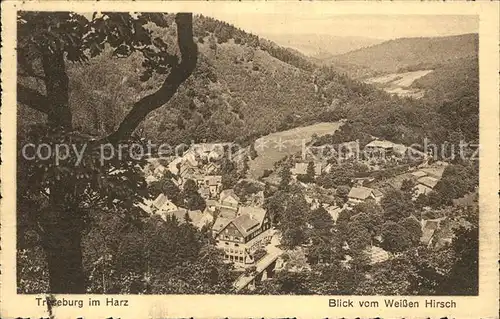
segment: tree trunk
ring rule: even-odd
[[[60,184],[51,188],[50,199],[51,203],[50,207],[51,211],[46,214],[43,227],[46,235],[43,242],[48,264],[50,293],[86,293],[85,277],[83,269],[82,250],[82,236],[84,225],[82,216],[78,210],[71,197],[74,187],[70,181],[62,180]]]
[[[72,114],[69,105],[69,79],[66,72],[66,68],[64,58],[64,54],[61,50],[52,54],[46,54],[42,55],[42,61],[45,77],[46,96],[49,104],[48,121],[50,125],[58,127],[61,126],[68,130],[72,130]]]
[[[81,230],[74,226],[74,222],[69,223],[66,221],[60,220],[50,227],[51,236],[54,241],[45,248],[48,263],[50,292],[53,293],[78,294],[82,294],[86,292],[85,278],[83,270],[82,260],[81,239]]]

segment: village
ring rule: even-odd
[[[227,152],[232,144],[227,143],[203,144],[192,144],[182,156],[164,159],[150,158],[145,168],[146,180],[149,185],[166,179],[182,191],[190,182],[205,204],[202,209],[191,210],[169,198],[169,194],[162,192],[153,199],[137,205],[149,214],[177,220],[180,224],[188,222],[200,230],[205,229],[213,236],[215,246],[224,251],[225,262],[231,263],[243,273],[235,284],[237,290],[247,287],[253,287],[255,277],[260,274],[260,279],[273,276],[267,269],[271,264],[274,272],[286,266],[286,262],[280,256],[285,253],[280,244],[281,233],[265,207],[264,185],[278,186],[280,177],[277,171],[255,180],[244,177],[234,183],[235,188],[239,184],[251,185],[252,190],[242,195],[241,186],[238,192],[233,188],[225,188],[223,182],[225,173],[221,167],[228,163]],[[350,213],[357,204],[373,202],[379,205],[388,189],[400,190],[404,182],[411,181],[413,188],[412,201],[418,201],[420,195],[429,195],[440,180],[448,163],[441,161],[432,161],[431,156],[412,148],[386,141],[374,140],[366,145],[361,153],[356,142],[345,143],[338,146],[336,156],[323,157],[317,155],[325,150],[313,148],[312,154],[295,154],[274,165],[279,172],[280,165],[289,168],[292,183],[298,185],[303,191],[305,199],[312,210],[323,207],[335,223],[342,211]],[[421,217],[411,216],[421,227],[420,244],[430,248],[444,245],[452,241],[454,222],[446,223],[446,217],[432,218],[421,213]],[[349,180],[350,188],[327,189],[318,184],[327,175],[333,175],[337,166],[352,162],[360,170]],[[364,249],[371,265],[389,260],[394,255],[377,245],[383,240],[379,237],[374,241]],[[250,146],[230,156],[235,169],[248,167]],[[314,243],[308,242],[299,247],[299,254],[305,255]],[[344,243],[346,267],[351,258],[349,254],[349,245]]]

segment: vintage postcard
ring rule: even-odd
[[[499,2],[300,2],[6,1],[2,3],[1,216],[1,318],[285,318],[498,318],[499,197]]]

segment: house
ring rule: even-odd
[[[216,161],[222,159],[224,156],[226,148],[230,147],[233,143],[200,143],[198,144],[194,144],[186,151],[185,155],[191,156],[200,160],[209,161]]]
[[[300,175],[304,175],[307,173],[307,169],[308,163],[295,163],[295,166],[290,169],[291,173],[295,176]]]
[[[337,205],[326,206],[325,208],[328,213],[332,218],[332,219],[335,223],[336,221],[337,220],[339,215],[342,210],[342,208],[337,206]]]
[[[210,175],[208,176],[197,176],[196,179],[200,190],[204,188],[204,189],[208,190],[208,194],[210,198],[216,198],[220,192],[221,191],[222,181],[222,176],[218,175]]]
[[[215,220],[215,221],[212,226],[212,233],[215,238],[219,232],[227,226],[234,218],[217,217]]]
[[[379,203],[383,195],[380,191],[370,188],[361,186],[361,187],[352,187],[348,195],[348,200],[351,204],[355,204],[363,202],[368,199],[372,199]]]
[[[162,212],[166,212],[176,210],[179,208],[162,193],[161,194],[157,196],[157,198],[153,201],[152,206],[152,211]]]
[[[416,178],[417,178],[417,179],[422,177],[427,176],[427,173],[421,170],[417,170],[419,171],[412,172],[411,175]]]
[[[203,198],[206,200],[210,199],[210,192],[209,188],[202,186],[200,188],[199,186],[198,192],[201,196]]]
[[[356,178],[352,178],[351,180],[354,184],[358,186],[362,186],[366,183],[370,183],[374,181],[376,179],[372,177],[358,177]]]
[[[323,173],[330,173],[333,167],[334,166],[330,163],[328,163],[321,169],[323,169]]]
[[[143,199],[143,202],[139,202],[134,204],[134,206],[141,208],[143,211],[150,215],[154,214],[153,210],[152,209],[152,205],[153,201],[148,199]]]
[[[200,175],[196,167],[187,161],[184,161],[179,164],[178,173],[177,175],[183,179],[184,180],[188,179],[192,179],[196,180]]]
[[[440,219],[436,219],[422,220],[422,235],[420,240],[421,242],[422,243],[428,247],[432,246],[434,239],[435,232],[440,228],[441,221],[445,218],[438,218]]]
[[[214,235],[217,243],[217,247],[224,250],[225,254],[225,260],[233,262],[237,265],[242,266],[250,265],[254,263],[253,253],[258,249],[266,246],[270,241],[272,237],[270,219],[267,213],[264,209],[256,207],[242,207],[239,216],[231,220]]]
[[[225,189],[227,190],[223,190],[220,194],[219,201],[221,206],[237,208],[240,202],[240,198],[235,194],[233,189]]]
[[[422,177],[417,180],[416,191],[415,197],[417,197],[421,194],[427,195],[431,192],[439,181],[439,180],[433,177],[427,176],[423,176],[425,177]]]
[[[351,141],[342,143],[337,146],[338,150],[338,158],[341,159],[349,159],[358,158],[360,151],[360,145],[358,140],[354,141]]]
[[[384,157],[385,156],[389,156],[393,155],[394,149],[394,143],[390,142],[391,141],[379,140],[375,140],[365,145],[364,150],[365,155],[370,156],[370,157],[375,155],[378,156]]]
[[[258,192],[250,194],[247,198],[246,203],[247,203],[251,206],[262,206],[264,203],[265,198],[264,196],[264,192],[262,191],[258,191]]]
[[[211,199],[207,199],[209,200],[206,200],[206,209],[210,211],[214,212],[219,205],[219,203],[215,200]]]
[[[189,149],[190,150],[186,151],[182,157],[183,158],[183,162],[187,163],[191,166],[196,167],[200,165],[200,158],[198,154]]]
[[[434,165],[432,166],[423,168],[420,170],[424,172],[429,176],[437,179],[441,179],[443,174],[446,167],[445,165]]]
[[[204,166],[204,169],[205,173],[210,174],[212,174],[218,172],[220,168],[219,165],[215,164],[214,162],[211,162]]]
[[[177,157],[168,164],[168,169],[171,173],[175,175],[179,175],[179,168],[183,161],[184,160],[180,157]]]

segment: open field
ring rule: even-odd
[[[401,87],[407,87],[411,86],[414,81],[428,74],[434,70],[421,70],[419,71],[409,72],[388,74],[380,77],[370,78],[365,81],[366,83],[375,84],[386,84],[395,85]]]
[[[410,88],[414,81],[434,71],[432,70],[421,70],[419,71],[399,73],[393,73],[382,76],[366,79],[368,80],[363,81],[368,84],[373,84],[378,86],[385,90],[386,92],[400,96],[410,96],[416,98],[421,98],[425,92],[423,90],[411,89]]]
[[[273,169],[273,164],[286,156],[294,154],[298,152],[302,149],[302,145],[310,141],[313,135],[316,134],[320,136],[333,133],[343,124],[342,120],[338,122],[324,123],[316,124],[273,133],[267,135],[260,138],[255,141],[255,146],[258,156],[249,162],[249,175],[253,178],[261,177],[265,169]]]

